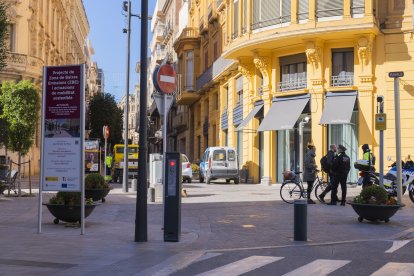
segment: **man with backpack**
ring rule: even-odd
[[[345,154],[346,148],[342,145],[338,145],[338,155],[335,157],[333,165],[332,170],[334,174],[334,184],[332,190],[331,197],[331,201],[328,205],[337,205],[337,192],[338,186],[340,183],[342,192],[341,202],[341,206],[345,206],[346,197],[347,191],[347,183],[346,183],[349,171],[350,171],[350,158]]]
[[[332,190],[334,183],[334,175],[332,169],[333,164],[337,149],[337,147],[335,144],[331,144],[328,153],[320,160],[321,164],[322,171],[323,171],[328,174],[329,178],[329,184],[325,190],[319,195],[319,200],[320,198],[321,202],[325,203],[324,198],[328,192]]]

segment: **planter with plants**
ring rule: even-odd
[[[192,173],[192,179],[194,180],[198,180],[199,178],[199,169],[200,169],[198,165],[193,163],[192,165],[191,163]]]
[[[361,222],[365,219],[371,221],[382,221],[389,222],[389,220],[398,210],[401,207],[393,197],[389,197],[386,191],[381,187],[377,185],[373,185],[362,190],[360,194],[354,198],[352,202],[349,202],[355,211],[358,215],[358,221]]]
[[[108,194],[110,190],[111,189],[109,185],[102,176],[98,173],[94,173],[87,175],[85,178],[85,198],[92,198],[93,201],[97,201],[102,200],[100,201],[105,202],[105,198]]]
[[[55,218],[53,223],[58,224],[60,220],[67,222],[81,222],[81,192],[62,192],[60,191],[54,196],[49,200],[49,203],[43,203],[48,209]],[[89,216],[92,212],[96,206],[92,200],[93,199],[85,199],[85,218]]]

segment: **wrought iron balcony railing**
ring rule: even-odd
[[[278,84],[278,91],[285,91],[294,90],[303,89],[307,87],[307,79],[305,78],[299,78],[293,80],[283,81],[279,83]]]
[[[331,83],[332,87],[348,86],[352,86],[354,83],[354,79],[353,72],[351,76],[350,72],[349,72],[345,75],[332,76],[332,80]]]

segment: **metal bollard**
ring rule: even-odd
[[[298,200],[294,200],[294,240],[297,241],[307,241],[307,200],[305,199],[300,199]]]
[[[137,179],[133,178],[135,179],[132,179],[131,185],[132,191],[136,192],[137,190]]]

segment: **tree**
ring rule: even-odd
[[[1,2],[3,3],[0,3],[0,72],[6,65],[6,60],[8,51],[7,47],[7,43],[8,35],[7,31],[9,23],[6,13],[7,7],[6,3]]]
[[[122,110],[117,106],[114,96],[108,93],[103,94],[98,94],[93,97],[90,102],[89,107],[89,115],[90,133],[89,137],[98,139],[103,140],[103,125],[109,125],[110,135],[108,139],[108,143],[113,145],[122,142],[123,114]]]
[[[18,168],[19,176],[18,189],[19,197],[21,194],[21,186],[20,169],[21,157],[26,155],[29,151],[33,144],[33,139],[39,118],[40,102],[40,97],[36,89],[32,83],[26,80],[23,80],[18,83],[10,82],[3,82],[0,97],[0,103],[3,109],[0,118],[6,121],[9,127],[8,134],[6,141],[6,147],[13,151],[18,153]]]

